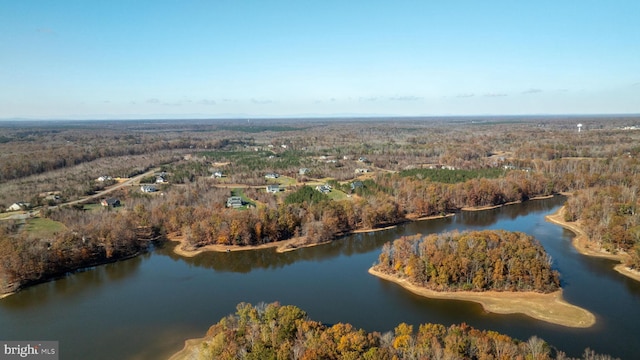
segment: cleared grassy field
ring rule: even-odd
[[[66,230],[66,226],[59,222],[44,218],[31,218],[31,219],[26,220],[25,230],[32,236],[42,238],[53,235],[56,233]]]
[[[339,190],[335,189],[334,188],[331,192],[327,193],[327,196],[332,200],[336,201],[348,199],[352,199],[351,198],[347,196],[347,194]]]

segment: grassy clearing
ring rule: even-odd
[[[83,206],[83,210],[88,211],[97,211],[102,210],[102,206],[99,204],[84,204]]]
[[[25,228],[29,235],[39,238],[42,238],[52,236],[56,233],[63,231],[67,228],[65,225],[59,222],[44,218],[31,218],[26,221],[26,226]]]
[[[346,195],[348,194],[336,189],[334,189],[326,195],[333,201],[338,201],[348,199],[352,199]]]
[[[280,176],[276,181],[274,181],[281,185],[285,186],[289,186],[296,185],[297,183],[297,179],[291,177],[285,176]]]
[[[17,214],[22,214],[26,213],[23,211],[19,211],[21,212],[14,212],[0,213],[0,220],[2,220],[10,217]]]

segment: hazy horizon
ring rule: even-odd
[[[74,1],[54,2],[6,2],[0,5],[0,41],[3,45],[0,67],[0,119],[121,119],[350,117],[479,116],[640,114],[640,28],[637,24],[640,3],[633,1],[568,3],[549,1],[530,3],[496,1],[482,2],[462,1],[457,3],[360,1],[347,2],[325,1],[320,3],[285,1],[205,2],[142,1],[130,2],[118,0],[102,3]]]

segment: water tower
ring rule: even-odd
[[[578,132],[581,132],[581,127],[582,129],[583,124],[579,123],[578,125],[577,123]]]

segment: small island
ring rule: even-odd
[[[551,268],[551,260],[542,247],[534,238],[523,233],[500,230],[451,232],[426,236],[418,235],[400,238],[392,243],[385,244],[379,257],[379,262],[369,270],[370,274],[396,283],[415,293],[426,297],[472,301],[482,304],[486,311],[504,314],[521,313],[539,320],[570,327],[591,327],[595,322],[595,316],[586,310],[563,301],[558,272]]]

